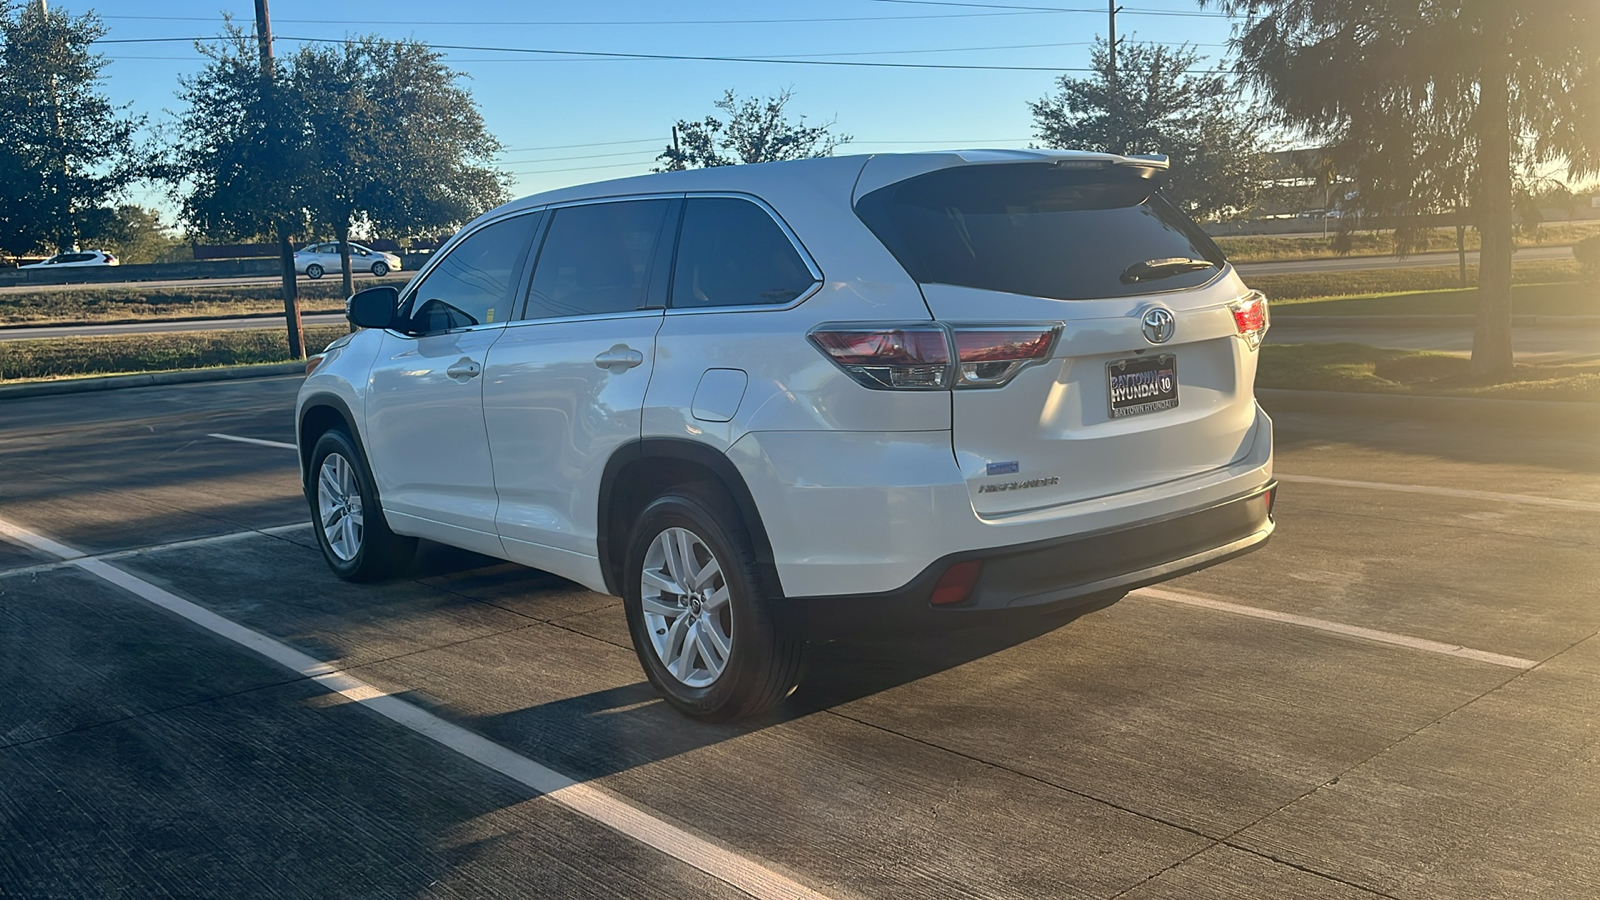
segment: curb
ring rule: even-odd
[[[302,362],[281,363],[148,373],[63,380],[0,386],[0,400],[31,397],[70,394],[152,386],[223,381],[294,375],[304,375],[306,363]]]
[[[1258,388],[1255,393],[1262,406],[1270,413],[1285,412],[1329,413],[1373,417],[1401,418],[1515,427],[1539,427],[1572,432],[1578,435],[1600,435],[1600,404],[1553,401],[1491,399]]]
[[[1273,317],[1272,326],[1278,328],[1292,328],[1296,327],[1323,328],[1339,327],[1370,328],[1393,327],[1402,328],[1451,327],[1475,328],[1477,318],[1473,315],[1420,315],[1338,316],[1290,315],[1279,313]],[[1541,315],[1513,315],[1512,328],[1541,327],[1600,328],[1600,315],[1551,316]]]

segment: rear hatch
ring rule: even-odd
[[[979,515],[1000,516],[1125,493],[1217,469],[1249,453],[1255,418],[1252,386],[1260,328],[1248,334],[1239,313],[1247,292],[1212,240],[1157,192],[1165,166],[1135,158],[1074,155],[1035,162],[948,166],[896,181],[858,196],[856,212],[918,282],[934,319],[952,329],[961,359],[1003,358],[1007,347],[1038,346],[1039,354],[1026,365],[966,364],[953,392],[953,448]],[[1058,336],[1041,342],[1028,336],[1053,329]]]

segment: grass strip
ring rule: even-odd
[[[276,284],[192,286],[146,288],[135,286],[100,287],[76,286],[66,289],[0,293],[0,326],[35,324],[85,324],[197,317],[219,317],[282,312],[283,304]],[[299,284],[301,312],[343,311],[345,297],[338,279]],[[381,279],[361,279],[359,287],[405,283],[409,274]]]
[[[1263,235],[1218,236],[1214,240],[1234,263],[1290,261],[1351,256],[1390,256],[1396,251],[1392,233],[1384,231],[1364,231],[1351,234],[1350,253],[1342,254],[1335,249],[1335,236],[1309,236]],[[1517,236],[1517,247],[1554,246],[1569,246],[1584,238],[1600,234],[1600,221],[1550,223],[1541,226],[1535,234]],[[1454,229],[1434,229],[1424,233],[1424,245],[1412,252],[1437,252],[1458,250]],[[1479,235],[1474,229],[1467,229],[1464,246],[1470,251],[1480,249]],[[1337,231],[1337,225],[1330,222],[1330,231]]]
[[[290,360],[284,328],[274,328],[20,340],[0,342],[0,382],[151,372],[279,362]],[[317,351],[348,331],[347,325],[306,327],[306,346]]]
[[[1450,291],[1475,295],[1478,273],[1477,266],[1468,266],[1468,284],[1463,288],[1455,268],[1411,268],[1312,273],[1256,274],[1244,277],[1247,285],[1264,292],[1275,305],[1304,301],[1349,298],[1368,298],[1395,294],[1431,291]],[[1536,260],[1513,266],[1513,285],[1561,285],[1572,289],[1574,296],[1594,296],[1593,285],[1580,283],[1580,266],[1575,260]],[[1600,309],[1589,309],[1590,313],[1600,313]]]
[[[1600,403],[1600,365],[1547,365],[1517,364],[1513,378],[1498,383],[1484,383],[1473,378],[1468,358],[1427,351],[1392,350],[1351,343],[1332,344],[1269,344],[1262,347],[1256,384],[1260,388],[1469,397],[1488,399],[1541,400]]]

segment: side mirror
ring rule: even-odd
[[[360,328],[394,328],[399,298],[398,288],[391,286],[380,286],[359,291],[347,299],[346,318],[353,325]]]

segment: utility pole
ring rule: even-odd
[[[1123,152],[1121,129],[1122,124],[1120,94],[1117,72],[1117,51],[1116,16],[1120,9],[1116,4],[1116,0],[1108,0],[1109,28],[1108,48],[1109,54],[1108,79],[1109,97],[1109,109],[1111,116],[1111,151],[1118,153]]]
[[[278,239],[282,292],[286,320],[288,349],[292,358],[305,359],[304,333],[297,293],[297,285],[291,240],[290,223],[280,218],[275,224]],[[270,99],[275,89],[273,51],[268,0],[255,0],[256,30],[260,51],[261,76],[263,84],[263,96]],[[275,104],[269,104],[269,108],[274,108]]]
[[[273,50],[269,12],[267,0],[255,0],[256,29],[260,51],[260,62],[263,79],[270,84],[273,76]]]
[[[672,143],[674,154],[673,164],[682,165],[680,145],[679,144],[679,134],[677,126],[675,124],[672,128]]]

